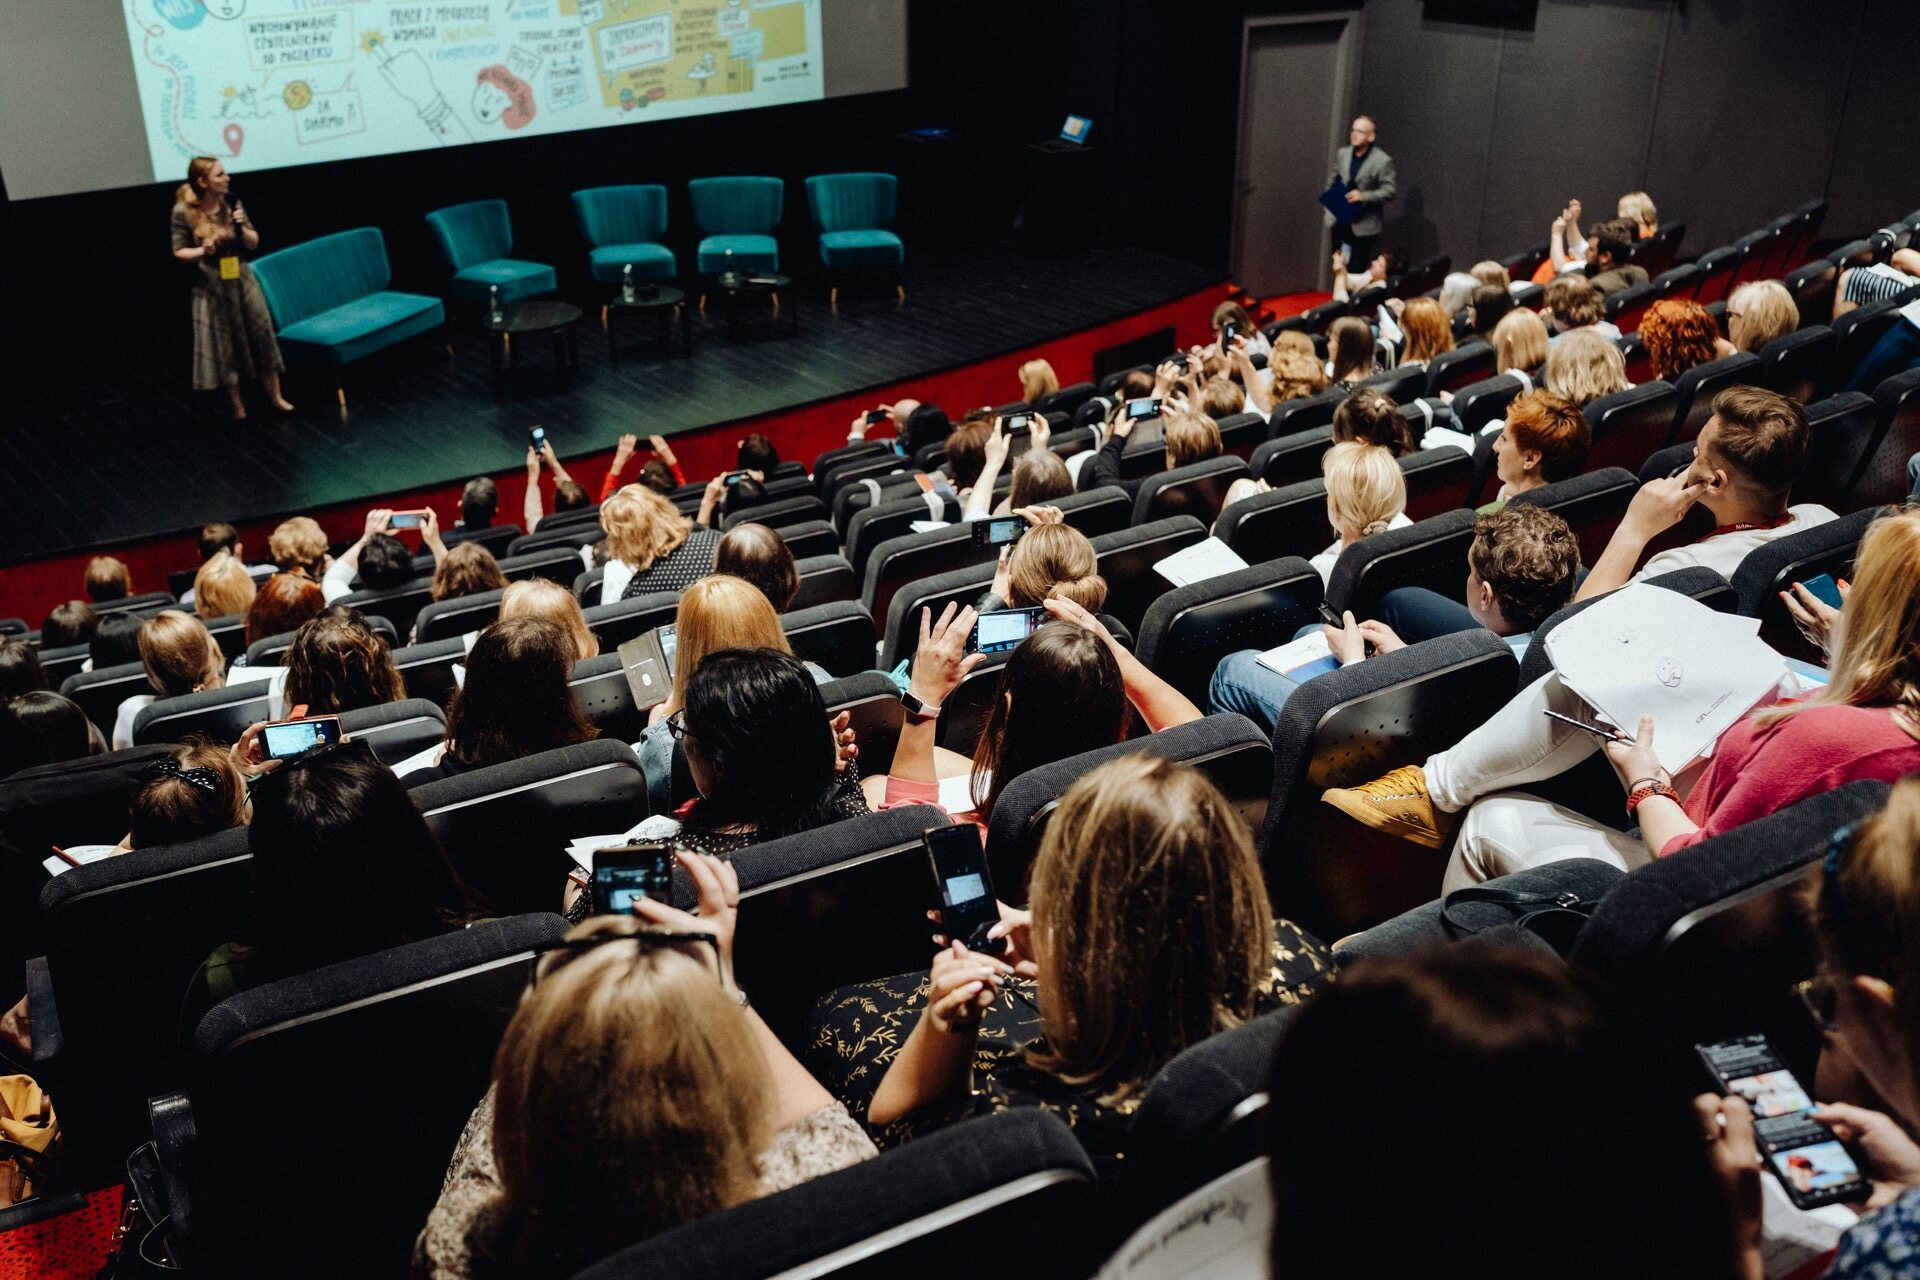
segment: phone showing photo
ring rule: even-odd
[[[1030,432],[1034,414],[1030,412],[1022,412],[1008,415],[1000,420],[1004,433],[1011,435]]]
[[[530,428],[529,436],[531,446],[537,453],[547,444],[547,437],[543,426],[536,425]]]
[[[890,414],[886,409],[875,409],[867,412],[865,419],[866,425],[871,426],[879,425],[888,421]]]
[[[997,955],[1006,951],[1005,939],[989,939],[986,934],[1001,920],[978,828],[969,822],[927,829],[922,838],[928,852],[939,900],[943,933],[971,950]]]
[[[271,723],[264,726],[261,735],[262,746],[267,758],[278,760],[296,759],[315,747],[336,744],[342,740],[340,720],[338,716],[318,716],[308,718]]]
[[[968,648],[970,652],[991,653],[1005,652],[1016,648],[1037,629],[1048,622],[1051,616],[1044,607],[1000,610],[979,615],[969,637]]]
[[[1126,414],[1128,419],[1135,422],[1160,417],[1162,410],[1162,401],[1156,398],[1127,401]]]
[[[594,914],[628,914],[636,901],[649,898],[660,901],[670,901],[671,873],[674,859],[672,845],[666,842],[650,841],[600,849],[593,853],[592,898]]]
[[[1695,1047],[1707,1069],[1725,1095],[1743,1097],[1753,1110],[1756,1133],[1763,1159],[1796,1206],[1806,1211],[1832,1203],[1865,1201],[1872,1189],[1852,1154],[1829,1127],[1810,1118],[1815,1103],[1764,1035],[1752,1035]]]
[[[388,525],[390,529],[399,530],[417,530],[424,527],[426,520],[426,513],[422,511],[394,512],[389,518]]]
[[[1223,327],[1221,332],[1220,345],[1222,351],[1230,350],[1235,339],[1239,333],[1237,322],[1228,321]]]
[[[1824,574],[1800,583],[1808,592],[1830,607],[1836,609],[1842,608],[1844,603],[1836,580],[1832,574]]]
[[[1024,534],[1028,526],[1027,521],[1018,515],[974,520],[972,524],[972,543],[977,548],[1008,545],[1017,542]]]

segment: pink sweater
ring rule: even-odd
[[[1671,839],[1658,853],[1665,856],[1849,782],[1872,778],[1892,783],[1908,772],[1920,770],[1920,743],[1900,728],[1889,709],[1820,705],[1762,725],[1752,715],[1735,723],[1719,740],[1713,756],[1682,807],[1700,830]]]

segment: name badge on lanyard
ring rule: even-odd
[[[228,281],[240,279],[240,261],[237,255],[222,255],[218,261],[220,279]]]

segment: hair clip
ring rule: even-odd
[[[210,794],[219,794],[220,774],[214,768],[202,767],[182,769],[176,756],[167,755],[149,765],[149,772],[158,775],[176,777]]]

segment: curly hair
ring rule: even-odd
[[[1644,315],[1639,331],[1655,376],[1670,382],[1684,372],[1714,359],[1719,329],[1714,317],[1703,307],[1689,300],[1664,299],[1653,304]]]
[[[1510,501],[1498,512],[1478,517],[1468,555],[1471,570],[1497,595],[1502,613],[1517,634],[1531,633],[1553,613],[1566,606],[1571,599],[1580,562],[1579,543],[1563,517],[1530,501]]]
[[[336,605],[299,628],[285,657],[287,705],[307,705],[311,714],[333,714],[400,701],[406,696],[403,679],[395,665],[387,641],[368,625],[364,616],[350,607]]]

